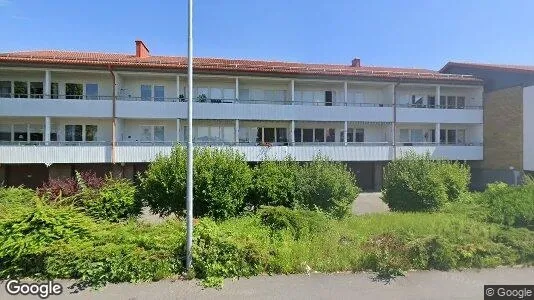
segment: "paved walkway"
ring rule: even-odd
[[[211,289],[204,289],[195,281],[171,281],[167,280],[151,283],[127,284],[117,284],[109,285],[97,291],[88,289],[76,294],[65,293],[59,296],[52,296],[47,299],[110,299],[114,300],[147,299],[302,299],[483,299],[483,285],[488,284],[534,284],[534,268],[500,268],[492,269],[447,272],[433,271],[410,272],[406,277],[401,277],[388,284],[371,280],[371,274],[366,273],[312,274],[311,276],[301,275],[260,276],[247,279],[233,280],[226,280],[224,286],[221,290]],[[4,284],[0,284],[0,299],[33,299],[28,296],[13,297],[8,295],[5,290]],[[58,281],[65,286],[73,282],[67,281]]]
[[[357,215],[372,213],[384,212],[389,211],[388,206],[382,201],[380,192],[376,192],[372,193],[361,193],[353,204],[352,208],[352,212]]]

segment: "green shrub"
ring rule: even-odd
[[[456,201],[464,193],[466,193],[470,178],[469,167],[457,163],[453,163],[445,161],[435,161],[431,160],[429,154],[423,155],[418,155],[414,153],[409,153],[399,159],[391,162],[386,166],[384,174],[383,196],[382,198],[392,211],[435,211],[441,209],[446,202],[451,201]]]
[[[295,210],[280,206],[274,207],[265,206],[260,208],[257,214],[261,217],[262,224],[270,228],[274,232],[278,232],[282,230],[289,230],[294,238],[298,239],[304,236],[308,236],[315,234],[320,234],[325,231],[329,224],[327,216],[319,212],[303,210]]]
[[[245,198],[252,183],[252,172],[242,155],[231,149],[220,150],[215,148],[196,148],[194,154],[194,185],[193,189],[194,195],[194,216],[207,216],[217,219],[223,219],[238,215],[243,211],[245,204]],[[148,204],[153,212],[164,216],[173,213],[182,215],[185,209],[186,187],[186,150],[182,147],[175,147],[169,156],[160,156],[150,164],[149,168],[141,178],[138,193],[139,198]]]
[[[238,243],[229,236],[224,233],[217,224],[208,219],[202,219],[196,227],[193,250],[194,268],[196,277],[202,279],[205,285],[210,286],[218,287],[222,285],[222,279],[230,277],[247,277],[262,273],[266,264],[261,253],[252,241]]]
[[[299,164],[289,158],[283,161],[264,161],[258,164],[254,169],[253,184],[248,197],[248,203],[252,208],[257,208],[263,205],[268,206],[283,206],[293,208],[299,201],[300,192],[298,179],[301,173]]]
[[[10,218],[0,220],[0,254],[0,278],[38,275],[43,273],[44,263],[44,259],[48,253],[47,248],[50,244],[58,241],[65,242],[76,239],[84,239],[90,236],[94,229],[94,225],[90,218],[68,207],[60,207],[54,208],[42,203],[38,202],[33,209],[24,212]]]
[[[480,199],[482,205],[486,208],[488,213],[487,220],[496,223],[510,226],[534,228],[534,184],[530,184],[514,187],[501,182],[488,185],[487,189],[481,194]]]
[[[356,177],[347,168],[345,164],[329,161],[319,157],[310,162],[306,163],[301,169],[297,184],[300,188],[301,198],[300,197],[299,207],[314,210],[320,210],[333,216],[340,217],[350,214],[352,205],[360,191],[357,185]]]
[[[132,182],[126,179],[119,179],[107,178],[100,189],[84,188],[82,192],[75,196],[75,205],[81,208],[84,213],[94,218],[114,222],[120,221],[132,217],[136,217],[141,213],[142,205],[140,201],[135,196],[136,190]]]
[[[2,219],[24,211],[31,208],[35,206],[36,196],[35,192],[33,190],[21,187],[0,187],[0,219]]]
[[[468,192],[471,176],[470,169],[468,165],[457,162],[440,161],[437,162],[439,174],[443,180],[443,184],[444,184],[449,202],[455,201],[459,199],[462,195]]]

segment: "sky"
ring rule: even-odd
[[[196,0],[194,6],[194,55],[204,57],[243,58],[318,63],[349,64],[353,58],[360,57],[362,65],[439,69],[448,61],[469,61],[490,63],[534,65],[534,17],[534,1],[528,0],[401,0],[366,0]],[[0,52],[47,49],[127,53],[135,53],[135,39],[143,40],[153,55],[187,55],[187,0],[94,0],[88,1],[68,0],[0,0],[0,26],[2,33],[0,41]]]

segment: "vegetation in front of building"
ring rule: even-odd
[[[497,183],[481,193],[471,193],[463,188],[463,180],[438,178],[434,178],[438,192],[425,191],[423,200],[402,207],[411,212],[395,212],[355,216],[347,214],[348,197],[358,194],[353,175],[342,165],[320,160],[301,165],[288,160],[283,162],[264,162],[254,168],[243,169],[233,179],[249,178],[247,190],[239,189],[226,179],[224,185],[212,181],[219,175],[203,175],[205,179],[195,183],[195,192],[225,198],[214,206],[215,212],[198,209],[193,248],[194,271],[191,275],[202,280],[206,286],[221,286],[224,278],[236,278],[264,274],[281,274],[372,270],[380,279],[390,279],[412,269],[449,269],[492,267],[503,265],[533,264],[534,260],[534,233],[532,226],[534,215],[533,182],[517,188]],[[181,188],[174,185],[181,173],[157,162],[143,176],[139,195],[132,197],[132,185],[128,181],[105,178],[100,189],[95,190],[82,183],[77,194],[56,198],[22,188],[0,188],[0,279],[17,277],[48,278],[75,278],[80,287],[103,285],[107,283],[150,281],[181,276],[183,272],[185,231],[181,208],[170,204],[171,195],[176,202]],[[162,214],[176,213],[177,217],[158,224],[148,224],[136,219],[139,199],[146,199],[150,194],[149,190],[168,199],[159,203]],[[215,173],[241,163],[241,159],[233,154],[211,152],[202,159],[218,162]],[[390,179],[399,178],[402,182],[406,169],[419,172],[420,158],[413,157],[387,171]],[[463,166],[439,161],[440,171],[465,177]],[[442,202],[428,201],[428,195],[442,195]],[[208,183],[226,190],[215,193],[211,187],[201,188]],[[390,183],[388,192],[403,185]],[[262,183],[272,183],[271,187],[254,188]],[[224,193],[243,196],[235,200]],[[441,204],[434,208],[426,204],[435,202]],[[284,190],[283,185],[296,190],[291,192]],[[221,213],[228,201],[228,213]],[[210,172],[208,168],[196,172]],[[401,192],[411,195],[410,190]]]

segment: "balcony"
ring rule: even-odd
[[[431,158],[436,159],[459,160],[483,160],[483,145],[478,143],[466,144],[447,144],[425,143],[398,143],[397,148],[397,157],[400,157],[405,154],[410,152],[414,152],[418,154],[430,154]]]
[[[397,104],[397,122],[416,123],[456,123],[479,124],[483,123],[483,106],[464,106],[458,107],[432,106],[405,104]]]

